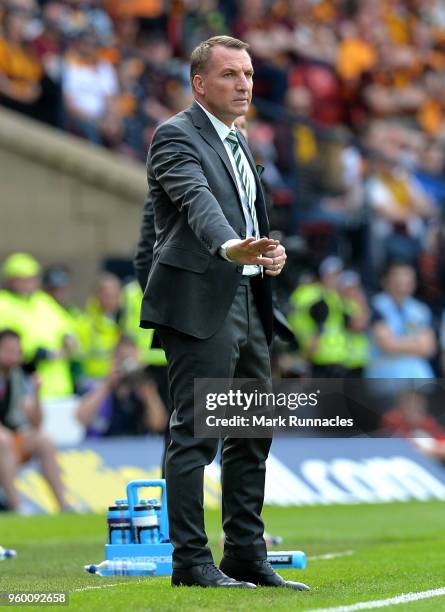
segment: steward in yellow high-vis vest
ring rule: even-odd
[[[82,310],[71,302],[72,281],[72,275],[70,270],[65,264],[53,264],[44,269],[42,276],[42,286],[45,292],[53,298],[62,308],[73,331],[73,334],[70,339],[70,345],[71,349],[69,357],[69,363],[72,380],[75,392],[80,391],[82,387],[83,376],[78,335],[78,329],[82,316]]]
[[[94,293],[88,300],[84,311],[78,325],[78,334],[81,351],[83,372],[87,380],[97,380],[105,377],[111,372],[114,351],[117,345],[122,332],[120,324],[123,311],[122,304],[122,290],[120,280],[113,274],[103,271],[98,277]]]
[[[5,260],[2,267],[2,274],[5,288],[0,291],[0,327],[13,329],[19,334],[25,361],[30,367],[35,368],[41,379],[40,395],[42,399],[57,399],[69,396],[73,393],[73,387],[68,358],[70,349],[68,340],[73,334],[73,327],[61,306],[47,294],[40,290],[40,265],[33,257],[25,253],[14,253]]]
[[[319,271],[320,280],[297,288],[291,296],[290,302],[294,310],[288,319],[300,343],[302,354],[312,366],[312,372],[315,377],[342,377],[345,373],[344,361],[346,356],[346,328],[344,303],[336,288],[337,281],[343,268],[341,260],[336,257],[329,257],[321,263]]]
[[[310,307],[321,298],[322,292],[322,285],[317,281],[302,284],[296,287],[289,299],[291,311],[288,317],[289,323],[297,339],[300,349],[305,350],[310,340],[316,332],[316,325],[309,313]]]

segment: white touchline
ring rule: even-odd
[[[403,594],[387,599],[364,602],[360,602],[355,604],[319,609],[321,608],[308,610],[305,612],[353,612],[359,610],[364,610],[380,608],[398,604],[407,603],[434,597],[445,596],[445,588],[438,588],[426,591]]]
[[[71,590],[70,593],[81,592],[91,590],[108,588],[129,584],[129,582],[119,582],[121,583],[104,584],[100,585],[88,586],[75,589]],[[131,584],[136,584],[144,582],[143,580],[131,580]]]
[[[341,557],[348,556],[352,555],[356,551],[350,550],[347,551],[337,552],[321,554],[322,555],[311,556],[307,557],[308,561],[323,560],[329,560]]]
[[[95,586],[90,586],[74,589],[69,593],[81,592],[90,590],[108,588],[118,586],[123,583],[115,583],[113,584],[107,584]]]

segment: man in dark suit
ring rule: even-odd
[[[244,138],[234,127],[233,120],[247,112],[251,100],[253,71],[247,44],[230,37],[220,36],[201,43],[191,56],[191,78],[195,101],[190,108],[161,125],[154,134],[147,165],[150,196],[144,214],[142,237],[157,236],[152,256],[139,252],[135,266],[143,280],[143,266],[151,264],[142,305],[141,326],[155,328],[167,355],[170,389],[173,411],[170,424],[171,441],[167,452],[166,471],[171,541],[174,546],[172,584],[221,587],[252,588],[257,584],[307,590],[305,585],[284,580],[268,565],[261,516],[264,493],[265,463],[271,439],[225,439],[222,458],[223,525],[226,536],[223,559],[219,570],[214,564],[204,527],[203,496],[204,467],[212,461],[218,448],[218,439],[198,439],[193,437],[194,397],[194,378],[250,378],[269,380],[271,375],[268,346],[273,336],[273,317],[271,277],[280,273],[286,260],[285,250],[278,241],[267,238],[269,229],[263,192],[250,151]]]

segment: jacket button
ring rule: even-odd
[[[241,265],[237,266],[236,267],[236,271],[240,273],[242,273],[243,269],[243,266],[239,266]]]

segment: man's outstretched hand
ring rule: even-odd
[[[229,242],[226,246],[226,254],[229,259],[240,264],[247,265],[262,265],[266,270],[266,274],[273,276],[280,274],[286,260],[285,250],[278,240],[274,240],[267,238],[257,239],[250,237],[244,240],[234,240]]]

